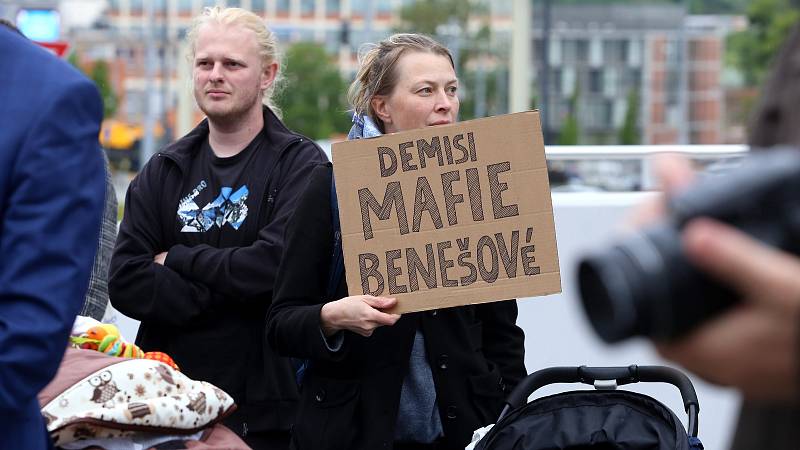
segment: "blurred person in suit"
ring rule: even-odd
[[[44,449],[52,447],[35,396],[54,376],[64,351],[72,324],[83,303],[99,236],[104,194],[103,162],[98,137],[103,111],[101,98],[93,83],[68,64],[38,46],[4,23],[0,27],[0,52],[6,65],[7,76],[0,94],[0,250],[4,258],[0,268],[0,433],[0,449]]]

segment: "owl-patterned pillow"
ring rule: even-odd
[[[227,393],[207,382],[195,381],[159,361],[140,359],[124,359],[96,371],[68,388],[44,405],[41,410],[54,443],[60,445],[84,439],[107,438],[127,436],[140,432],[175,434],[192,434],[220,420],[233,412],[235,408],[233,400]]]

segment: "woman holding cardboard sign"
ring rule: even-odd
[[[294,449],[464,449],[474,429],[495,422],[506,394],[526,373],[524,365],[524,334],[515,324],[518,311],[515,300],[400,315],[383,312],[396,304],[395,299],[362,295],[349,296],[343,276],[331,295],[327,294],[334,247],[331,192],[332,168],[326,164],[315,169],[288,228],[284,257],[276,283],[273,305],[268,319],[267,338],[280,353],[308,361],[302,380],[301,406],[292,432]],[[376,45],[362,57],[362,66],[349,93],[355,114],[350,139],[456,122],[459,107],[458,82],[449,50],[425,36],[399,33]]]

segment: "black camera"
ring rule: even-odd
[[[609,343],[635,336],[645,336],[658,340],[669,340],[680,336],[739,301],[737,294],[694,267],[685,257],[680,238],[681,229],[691,219],[702,216],[712,218],[734,226],[764,243],[800,255],[800,151],[796,149],[776,149],[756,152],[742,160],[740,165],[722,174],[705,174],[695,183],[668,201],[668,215],[660,222],[627,236],[609,248],[585,256],[579,264],[578,279],[582,303],[590,321],[601,338]]]

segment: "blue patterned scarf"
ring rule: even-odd
[[[353,125],[348,134],[348,140],[368,138],[379,136],[383,134],[378,127],[370,117],[366,115],[361,115],[353,114]]]

